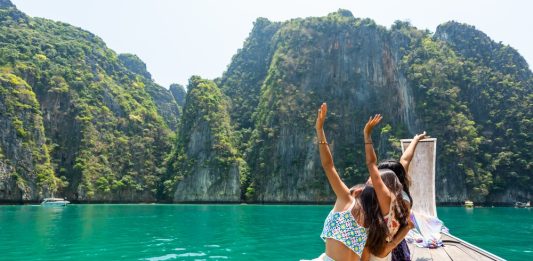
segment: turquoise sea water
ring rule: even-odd
[[[324,245],[319,236],[325,218],[332,206],[264,205],[71,205],[64,208],[45,208],[38,206],[0,206],[0,260],[207,260],[296,260],[315,257],[324,251]],[[444,207],[438,209],[438,213],[453,234],[509,260],[533,260],[533,210],[508,208],[481,208],[471,209]]]

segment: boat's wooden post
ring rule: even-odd
[[[409,171],[412,181],[410,191],[413,198],[413,210],[415,212],[437,217],[436,204],[435,176],[436,160],[436,150],[437,138],[430,138],[419,141],[419,142],[415,151],[415,154],[410,164]],[[401,141],[402,153],[406,149],[412,140],[410,139],[402,139]]]

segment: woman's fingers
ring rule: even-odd
[[[369,122],[371,126],[375,126],[376,125],[380,122],[382,118],[381,114],[377,114],[372,117],[371,118]]]
[[[323,103],[318,110],[317,115],[316,127],[319,128],[321,128],[323,123],[325,120],[327,111],[327,107],[326,103]]]
[[[375,115],[374,116],[373,121],[374,125],[378,123],[379,122],[379,118],[380,116],[381,115],[377,114]]]
[[[381,114],[375,114],[374,116],[370,116],[368,122],[367,121],[366,126],[371,127],[373,127],[379,123],[382,119],[382,118]]]
[[[427,135],[426,131],[422,131],[424,132],[420,134],[417,134],[416,133],[415,138],[418,138],[420,140],[429,138],[431,137]]]

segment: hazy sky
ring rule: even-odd
[[[198,75],[208,78],[214,78],[222,75],[232,57],[241,46],[251,30],[253,22],[257,17],[265,17],[274,21],[281,21],[296,17],[323,16],[340,8],[351,10],[356,17],[371,18],[381,25],[389,27],[396,20],[409,20],[414,26],[434,32],[438,24],[451,20],[472,24],[487,34],[494,40],[509,44],[520,52],[531,66],[533,62],[533,1],[523,0],[406,0],[402,1],[364,0],[263,0],[65,0],[12,0],[17,7],[29,15],[57,20],[81,27],[103,38],[107,45],[118,53],[128,52],[138,55],[146,64],[156,82],[166,87],[171,83],[186,84],[190,75]]]

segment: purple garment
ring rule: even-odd
[[[410,251],[407,243],[405,239],[401,241],[401,242],[392,252],[392,261],[411,261],[410,255]]]

